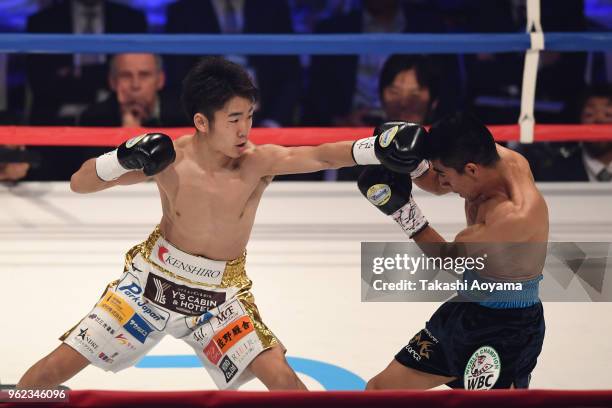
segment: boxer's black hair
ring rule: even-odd
[[[433,124],[429,132],[426,155],[429,160],[440,160],[444,166],[454,168],[458,173],[463,173],[466,163],[473,163],[485,166],[492,166],[500,159],[493,136],[483,123],[471,114],[464,112],[456,112]]]
[[[214,113],[222,108],[232,98],[237,96],[252,100],[255,104],[260,94],[245,69],[237,64],[220,57],[206,57],[199,61],[189,72],[183,81],[181,100],[186,113],[191,121],[196,113],[202,113],[212,124],[214,120]]]

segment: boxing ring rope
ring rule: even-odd
[[[51,146],[115,146],[136,135],[152,131],[165,133],[174,138],[187,134],[193,133],[193,128],[127,128],[57,127],[4,126],[0,126],[0,144],[46,145]],[[357,139],[370,136],[373,128],[332,128],[302,127],[300,128],[253,128],[250,134],[250,140],[256,144],[272,143],[288,146],[317,145],[323,143]],[[600,124],[596,125],[535,125],[535,142],[585,141],[604,141],[612,139],[612,125]],[[497,142],[519,141],[520,125],[495,125],[489,127]]]
[[[298,55],[302,54],[335,55],[390,54],[396,53],[411,54],[453,54],[488,53],[523,52],[531,48],[532,37],[529,33],[485,34],[302,34],[296,35],[248,34],[217,35],[173,34],[6,34],[0,34],[0,53],[105,53],[146,52],[164,54],[238,54],[261,55]],[[587,51],[612,51],[612,32],[567,32],[560,33],[548,32],[543,35],[546,50],[564,52]]]
[[[0,53],[102,53],[145,52],[164,54],[238,54],[261,55],[318,54],[325,55],[416,53],[434,54],[451,53],[485,53],[522,52],[536,54],[543,49],[562,52],[612,50],[612,33],[544,33],[536,28],[535,33],[488,34],[375,34],[305,35],[124,35],[116,34],[94,35],[50,34],[0,34]],[[217,391],[195,392],[145,392],[71,391],[69,404],[50,404],[45,406],[225,406],[266,406],[270,407],[327,405],[354,407],[383,405],[390,407],[422,406],[465,407],[494,405],[498,408],[520,406],[527,407],[612,406],[612,391],[497,390],[482,392],[454,390],[429,392],[409,391],[365,393],[361,392],[314,392],[297,394],[293,392],[239,392]],[[193,132],[193,128],[158,128],[154,129],[0,126],[0,144],[49,145],[114,146],[137,134],[152,130],[166,133],[173,137]],[[535,95],[524,86],[535,88],[537,73],[530,62],[529,84],[524,83],[520,124],[489,127],[497,141],[599,141],[612,139],[612,125],[533,125],[533,102]],[[274,143],[288,146],[309,145],[345,140],[351,140],[371,135],[372,128],[287,128],[281,129],[257,128],[252,130],[251,139],[255,144]],[[533,13],[533,1],[529,0],[528,5]],[[532,121],[528,123],[523,121],[525,117]]]
[[[576,33],[545,33],[539,30],[539,1],[528,0],[528,30],[536,28],[534,33],[491,34],[368,34],[252,35],[243,35],[121,34],[0,34],[0,52],[13,53],[101,53],[146,52],[166,54],[235,54],[265,55],[318,54],[348,55],[376,53],[390,54],[395,53],[423,53],[427,54],[456,53],[460,49],[462,53],[479,53],[526,52],[521,103],[521,113],[519,118],[521,143],[529,143],[538,140],[534,130],[535,120],[533,112],[539,52],[545,50],[565,52],[574,51],[612,51],[612,33],[602,32]],[[1,128],[2,142],[7,129]],[[23,143],[17,138],[12,143]]]

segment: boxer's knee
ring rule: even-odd
[[[62,344],[55,350],[32,366],[23,376],[18,383],[18,388],[54,388],[72,377],[88,365],[89,361],[74,349],[64,344]]]
[[[376,377],[371,378],[366,384],[366,390],[375,390],[379,389],[377,384]]]

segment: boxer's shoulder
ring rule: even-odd
[[[286,150],[288,149],[283,146],[272,144],[255,145],[249,142],[249,145],[246,151],[241,155],[240,162],[240,166],[243,171],[259,173],[260,172],[257,170],[269,168],[270,164],[279,159]]]

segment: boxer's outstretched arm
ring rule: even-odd
[[[352,155],[352,141],[347,142],[327,143],[316,146],[290,147],[285,147],[277,145],[266,145],[258,146],[252,158],[254,167],[259,169],[260,175],[264,176],[314,172],[326,169],[332,169],[356,165]]]
[[[107,181],[102,180],[97,174],[96,169],[96,159],[93,158],[86,161],[77,172],[72,175],[70,182],[71,191],[78,193],[90,193],[99,191],[118,185],[128,185],[140,183],[150,178],[145,175],[143,171],[132,171],[124,174],[115,180]]]

